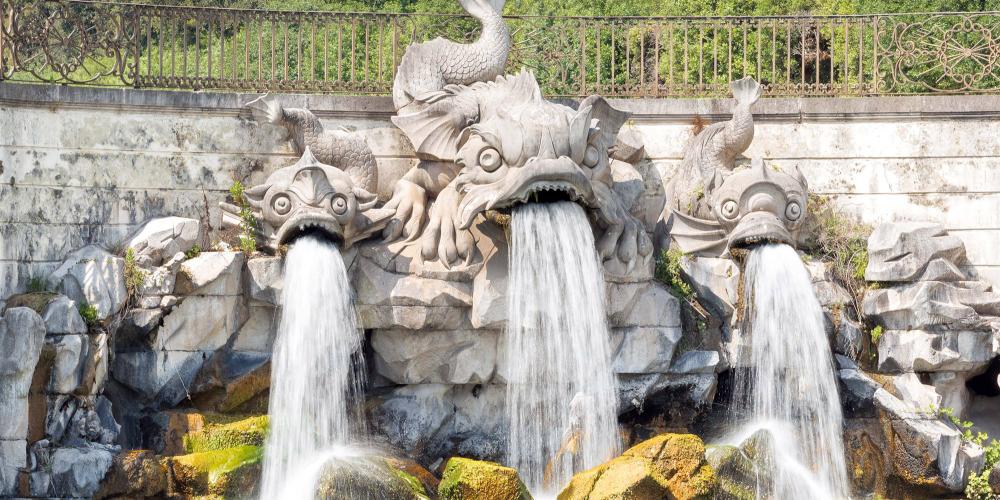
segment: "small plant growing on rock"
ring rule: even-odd
[[[679,298],[686,300],[691,300],[695,298],[695,293],[689,284],[683,280],[682,273],[681,260],[686,256],[678,249],[663,250],[656,261],[655,278],[669,286],[672,292]]]
[[[98,311],[96,307],[90,304],[84,302],[78,305],[78,310],[81,316],[85,323],[89,326],[95,326],[98,322]]]
[[[871,329],[870,334],[871,341],[873,345],[877,345],[881,338],[884,333],[883,327],[879,325]]]
[[[994,439],[985,449],[985,462],[982,470],[978,473],[970,474],[969,479],[964,492],[967,498],[971,500],[994,500],[998,498],[993,492],[989,482],[989,477],[993,469],[1000,461],[1000,441]]]
[[[129,296],[133,297],[137,296],[139,291],[145,283],[147,273],[137,264],[134,248],[126,248],[124,259],[125,261],[124,274],[126,289]]]
[[[199,244],[194,244],[189,250],[185,252],[185,259],[192,259],[198,257],[202,251],[202,249]]]
[[[50,291],[47,280],[45,278],[37,276],[31,276],[28,281],[26,286],[27,292],[32,293],[39,293],[43,292]]]
[[[240,249],[247,255],[253,254],[256,250],[256,244],[255,231],[257,224],[251,208],[245,196],[245,191],[244,187],[240,181],[234,181],[229,191],[232,199],[235,204],[240,207],[240,232],[238,236],[239,244]]]

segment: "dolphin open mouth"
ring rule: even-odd
[[[512,168],[504,178],[496,182],[478,185],[470,183],[463,186],[465,194],[458,211],[462,228],[468,228],[478,214],[488,210],[507,211],[518,204],[564,201],[576,202],[587,208],[597,208],[597,201],[591,181],[581,167],[566,156],[555,159],[534,160],[519,168]]]
[[[304,235],[311,234],[317,234],[336,243],[343,243],[343,229],[340,223],[332,216],[326,214],[313,212],[307,212],[294,215],[281,225],[276,234],[277,245],[287,244]]]
[[[738,224],[731,232],[729,236],[729,248],[748,248],[759,244],[774,243],[782,243],[794,246],[794,240],[782,221],[778,216],[769,212],[760,211],[749,214],[742,218]]]

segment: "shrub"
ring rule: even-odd
[[[253,254],[256,250],[256,239],[255,234],[257,223],[250,206],[246,199],[244,187],[240,181],[234,181],[229,191],[233,201],[240,209],[240,232],[238,236],[239,247],[247,255]]]
[[[873,345],[877,345],[879,342],[884,332],[883,327],[879,325],[871,329],[870,334],[871,341]]]
[[[81,316],[85,322],[88,326],[95,326],[98,322],[98,311],[96,307],[90,304],[83,302],[78,305],[78,310]]]
[[[695,293],[689,284],[685,282],[682,276],[681,259],[686,257],[679,249],[669,249],[661,252],[656,262],[655,277],[658,280],[669,286],[674,295],[685,300],[690,300],[695,297]]]
[[[127,248],[125,251],[124,261],[125,259],[124,275],[126,288],[128,295],[133,297],[137,295],[139,291],[145,282],[147,274],[136,262],[135,252],[133,248]]]
[[[198,257],[202,251],[202,249],[199,244],[194,244],[189,250],[185,252],[185,259],[192,259]]]

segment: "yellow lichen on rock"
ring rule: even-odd
[[[620,456],[604,464],[574,476],[570,483],[558,496],[559,500],[609,500],[704,499],[711,498],[715,491],[716,479],[713,469],[705,460],[705,446],[699,437],[688,434],[663,434],[640,443],[628,450]]]
[[[262,456],[262,448],[255,446],[242,446],[233,448],[215,450],[164,458],[168,470],[171,495],[195,495],[252,496],[260,470],[259,466]]]
[[[448,461],[439,486],[438,492],[440,500],[530,500],[531,497],[515,469],[503,466],[490,462],[454,457]]]
[[[232,421],[210,419],[199,431],[189,433],[183,437],[185,449],[190,453],[194,453],[231,448],[242,446],[263,446],[268,429],[269,420],[267,415],[259,415]]]

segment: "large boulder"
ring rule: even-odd
[[[91,245],[82,248],[69,255],[56,270],[47,277],[48,283],[57,286],[61,292],[74,301],[96,307],[98,320],[103,320],[118,312],[127,301],[127,292],[124,281],[125,260],[114,255],[99,247]]]
[[[884,328],[898,330],[907,330],[933,328],[956,329],[979,329],[987,327],[987,321],[981,316],[1000,316],[1000,296],[988,291],[988,286],[958,286],[954,284],[935,281],[924,281],[888,288],[871,290],[866,293],[863,302],[864,313]]]
[[[905,372],[976,371],[988,365],[998,352],[997,338],[992,331],[928,331],[920,330],[906,331],[890,330],[884,332],[878,344],[879,362],[879,371],[892,373]]]
[[[203,252],[197,257],[183,262],[177,274],[174,292],[178,294],[219,295],[237,295],[242,293],[241,284],[242,269],[245,261],[245,255],[241,252]]]
[[[283,272],[284,258],[279,256],[271,257],[255,257],[247,260],[245,278],[247,285],[247,293],[251,299],[267,303],[273,306],[279,305],[283,284]]]
[[[187,252],[197,243],[200,233],[200,224],[198,220],[179,217],[164,217],[149,220],[127,238],[127,246],[135,251],[137,262],[145,267],[152,266],[159,266],[165,258],[169,258],[179,252]]]
[[[675,350],[682,337],[681,327],[636,327],[614,329],[612,336],[612,345],[614,349],[612,368],[615,373],[622,374],[667,373],[670,369]]]
[[[169,457],[164,460],[168,471],[168,496],[193,496],[214,495],[245,498],[256,497],[261,471],[262,447],[247,445]]]
[[[333,500],[351,498],[378,498],[406,500],[425,500],[429,498],[422,482],[417,476],[395,465],[391,460],[383,457],[362,455],[333,456],[322,468],[314,498]]]
[[[463,500],[472,499],[495,500],[530,500],[531,497],[515,469],[494,463],[454,457],[447,462],[438,490],[438,495],[441,500]]]
[[[42,316],[45,322],[46,330],[49,335],[80,334],[88,333],[88,327],[79,312],[79,305],[74,301],[65,296],[60,295],[46,305],[42,312]]]
[[[103,480],[113,463],[117,447],[95,444],[90,444],[80,447],[63,447],[51,449],[47,453],[47,466],[31,475],[31,490],[34,495],[68,498],[87,498],[95,496],[99,489]]]
[[[167,470],[158,457],[148,450],[129,450],[116,455],[112,464],[95,496],[96,499],[125,497],[136,498],[146,498],[159,497],[165,492],[167,485]]]
[[[963,279],[963,274],[957,266],[964,264],[966,259],[964,243],[959,238],[948,235],[940,224],[922,222],[893,222],[879,225],[868,239],[868,264],[865,271],[865,279],[870,281],[891,282],[911,282],[925,280],[954,281]]]
[[[662,498],[693,499],[706,499],[714,497],[717,482],[714,470],[706,461],[704,444],[699,437],[691,434],[663,434],[637,444],[611,461],[575,475],[569,484],[558,496],[559,500],[594,500],[610,498],[658,499]]]
[[[17,469],[25,467],[27,458],[27,442],[29,413],[28,396],[32,378],[44,344],[45,328],[43,319],[33,310],[23,307],[16,307],[7,310],[0,320],[0,496],[14,495],[17,488]]]

